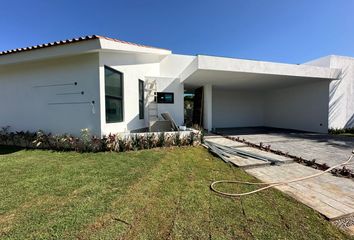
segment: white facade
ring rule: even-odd
[[[215,87],[213,90],[213,128],[248,127],[260,127],[262,126],[318,132],[326,132],[328,128],[328,82],[318,82],[316,83],[306,84],[290,87],[271,90],[244,90],[222,89]]]
[[[264,104],[265,104],[264,126],[275,127],[280,128],[301,130],[313,132],[319,132],[326,133],[328,130],[328,81],[321,81],[313,83],[304,84],[287,88],[270,91],[266,93]]]
[[[322,58],[307,63],[305,64],[312,65],[333,68],[337,68],[341,69],[341,73],[338,79],[330,83],[329,96],[329,128],[347,128],[354,127],[354,58],[341,56],[336,56],[333,55]]]
[[[34,132],[40,129],[47,132],[58,133],[70,133],[79,134],[81,128],[90,128],[93,133],[100,134],[100,120],[98,116],[100,110],[97,104],[100,100],[99,87],[98,54],[94,53],[75,56],[58,58],[39,61],[22,63],[0,67],[0,127],[10,126],[12,131],[30,131]],[[77,104],[69,104],[73,102]]]
[[[146,123],[144,119],[139,119],[138,98],[138,83],[139,79],[145,81],[145,76],[154,75],[159,74],[159,56],[135,54],[128,54],[124,53],[120,54],[103,52],[99,54],[100,64],[100,80],[99,78],[100,85],[100,94],[101,98],[100,105],[100,109],[105,109],[105,83],[104,66],[108,66],[123,73],[124,79],[123,96],[124,100],[123,113],[123,122],[115,123],[106,123],[105,111],[100,111],[101,127],[101,134],[106,134],[118,132],[125,132],[146,127]]]
[[[203,116],[204,128],[210,130],[214,128],[265,126],[317,132],[327,132],[329,128],[354,127],[354,59],[345,57],[331,56],[300,65],[285,64],[206,56],[176,55],[167,50],[128,43],[117,40],[94,36],[86,39],[45,47],[39,46],[31,49],[0,53],[0,127],[11,126],[10,131],[33,131],[42,130],[56,134],[69,133],[78,135],[83,128],[89,128],[93,134],[100,136],[112,133],[132,131],[148,127],[148,113],[145,105],[145,119],[139,119],[139,80],[145,81],[156,80],[158,92],[174,92],[174,104],[158,104],[158,113],[169,112],[179,125],[184,125],[184,92],[193,90],[200,87],[204,87],[203,106]],[[123,74],[123,122],[106,123],[105,88],[105,65]]]

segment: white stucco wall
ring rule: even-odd
[[[264,101],[264,125],[271,127],[284,128],[307,131],[328,133],[328,107],[329,81],[320,81],[320,82],[309,84],[305,84],[293,87],[270,91],[266,93]]]
[[[213,127],[216,128],[239,127],[245,127],[264,126],[264,109],[263,105],[264,101],[263,94],[261,91],[253,91],[218,89],[213,88]]]
[[[282,89],[270,90],[260,90],[256,91],[244,90],[220,89],[214,87],[213,91],[212,106],[212,113],[213,111],[212,122],[213,128],[242,127],[250,127],[263,126],[292,129],[316,132],[327,132],[328,116],[328,81],[322,81],[309,84],[304,84]]]
[[[98,55],[94,53],[55,59],[4,66],[0,67],[0,126],[11,126],[10,131],[36,131],[40,129],[55,134],[69,133],[79,135],[82,128],[89,128],[96,135],[100,135],[99,120],[100,122],[99,96],[98,87],[99,89]],[[77,103],[80,102],[90,102],[79,104],[67,104],[49,105],[55,103]],[[95,105],[94,113],[92,110],[91,101],[95,101]],[[73,85],[75,81],[78,85]],[[84,95],[79,94],[83,91]]]
[[[354,127],[354,58],[342,56],[332,55],[304,63],[310,65],[321,66],[334,68],[338,68],[342,70],[341,74],[338,80],[332,81],[330,85],[329,102],[329,128],[347,128]]]
[[[158,104],[158,111],[160,115],[163,112],[169,112],[174,119],[178,125],[184,125],[184,84],[180,80],[180,75],[185,69],[196,57],[194,56],[184,55],[172,54],[167,56],[161,61],[160,68],[160,74],[161,78],[158,78],[158,91],[163,92],[174,92],[174,104]]]
[[[172,54],[167,56],[161,61],[160,68],[160,75],[164,77],[170,77],[177,78],[185,69],[196,57],[197,56],[181,55],[176,54]]]
[[[174,94],[174,103],[172,104],[157,104],[158,106],[158,111],[159,117],[161,120],[161,113],[168,112],[172,117],[176,123],[176,124],[180,126],[184,124],[184,88],[183,84],[180,83],[180,79],[178,78],[155,77],[154,79],[156,79],[157,83],[157,88],[158,92],[173,92]]]
[[[331,67],[336,68],[342,68],[342,73],[338,81],[333,81],[330,86],[330,93],[329,114],[330,128],[354,128],[354,58],[337,56],[333,56],[331,60]]]
[[[213,127],[213,108],[214,110],[213,103],[213,98],[214,100],[213,91],[213,87],[211,84],[207,84],[203,86],[203,108],[202,112],[203,116],[203,126],[205,130],[211,131]]]
[[[79,135],[81,129],[88,128],[96,135],[103,135],[111,133],[126,132],[143,128],[148,126],[148,112],[145,108],[145,119],[139,119],[138,88],[139,79],[145,81],[146,76],[157,76],[158,91],[165,92],[174,92],[174,104],[159,104],[159,114],[168,111],[179,125],[183,125],[184,119],[184,88],[178,77],[179,69],[188,63],[190,57],[177,56],[176,58],[163,63],[163,74],[173,77],[161,77],[160,63],[165,56],[150,54],[118,52],[100,52],[45,60],[14,65],[0,66],[0,106],[1,112],[0,127],[11,126],[11,131],[36,131],[40,129],[57,134],[68,133]],[[104,69],[105,65],[124,73],[124,121],[119,123],[106,123],[105,108],[105,100]],[[78,85],[50,86],[42,87],[45,85],[74,83]],[[89,102],[80,104],[67,104],[49,105],[53,103],[68,103]],[[77,94],[66,94],[83,91],[85,95]],[[91,101],[95,101],[93,114]]]
[[[124,101],[124,121],[117,123],[106,123],[105,111],[101,111],[101,121],[102,135],[111,133],[126,132],[146,127],[147,125],[147,111],[145,111],[145,119],[139,119],[138,79],[145,81],[145,76],[155,76],[160,74],[159,68],[160,56],[148,54],[116,53],[102,52],[99,57],[100,63],[99,71],[100,69],[100,85],[101,105],[101,109],[105,109],[105,88],[104,67],[105,65],[115,69],[123,73],[124,77],[124,91],[123,95]]]

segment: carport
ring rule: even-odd
[[[265,62],[198,55],[192,63],[181,73],[180,78],[186,91],[202,88],[201,107],[202,124],[205,129],[240,127],[269,127],[291,129],[315,132],[328,132],[329,82],[338,78],[341,70],[322,67]]]

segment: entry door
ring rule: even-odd
[[[192,119],[193,125],[196,124],[200,126],[203,126],[203,87],[199,87],[201,88],[196,89],[194,95],[193,113],[193,117]]]

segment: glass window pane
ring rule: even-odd
[[[157,103],[168,103],[173,104],[174,102],[174,93],[161,92],[157,92]]]
[[[171,94],[165,94],[165,102],[168,103],[172,103],[173,101],[173,95]]]
[[[122,97],[122,74],[118,72],[116,72],[108,68],[105,68],[105,87],[106,95],[117,97]]]
[[[143,100],[144,98],[144,85],[143,81],[139,80],[139,100]]]
[[[121,99],[117,99],[106,96],[106,122],[108,123],[119,122],[123,121],[123,106],[122,101]]]
[[[105,82],[106,116],[106,122],[108,123],[121,122],[123,121],[123,74],[108,67],[105,67]]]
[[[144,119],[144,82],[141,80],[139,80],[139,119]]]
[[[144,105],[142,101],[139,101],[139,118],[142,119],[144,118]]]

